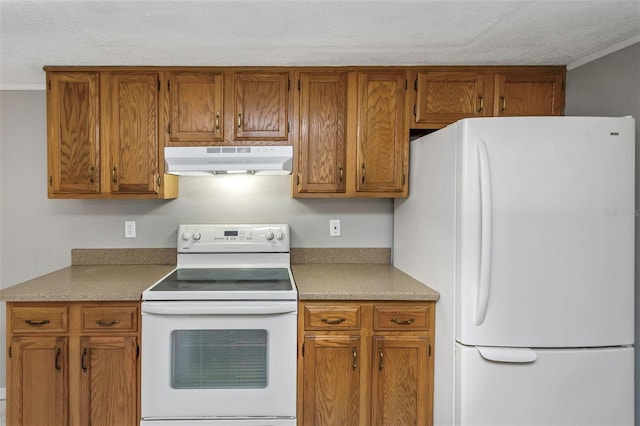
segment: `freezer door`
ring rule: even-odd
[[[633,367],[634,349],[629,347],[616,348],[543,350],[507,349],[502,356],[497,348],[484,359],[480,349],[457,344],[456,349],[455,406],[455,426],[532,426],[543,425],[566,426],[628,426],[634,423],[634,378]],[[521,356],[517,355],[517,351],[525,351]],[[535,354],[535,360],[531,360],[531,354]]]
[[[634,223],[636,212],[634,202],[634,119],[560,117],[523,117],[513,118],[469,119],[459,122],[456,211],[456,341],[470,345],[521,347],[576,347],[613,346],[633,343],[634,259]]]

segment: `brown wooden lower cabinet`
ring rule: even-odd
[[[133,426],[139,424],[139,371],[140,311],[138,302],[76,303],[43,303],[9,302],[7,306],[7,426],[32,425],[44,426],[79,425],[110,425]]]
[[[375,302],[301,301],[299,310],[298,425],[311,426],[329,426],[402,425],[431,426],[433,399],[433,356],[434,302]]]

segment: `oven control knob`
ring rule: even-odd
[[[201,233],[197,232],[194,232],[192,236],[192,239],[196,241],[199,241],[201,238]]]
[[[182,237],[182,238],[184,241],[188,241],[191,237],[191,234],[188,232],[183,232]]]
[[[274,233],[270,230],[265,233],[265,237],[267,241],[272,241],[274,238]]]
[[[285,237],[285,235],[283,231],[282,230],[278,230],[276,233],[276,238],[278,241],[282,241]]]

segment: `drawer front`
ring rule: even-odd
[[[424,331],[429,330],[431,326],[430,321],[430,306],[423,306],[382,305],[378,306],[374,306],[373,319],[374,317],[374,331],[387,331],[418,330]]]
[[[305,330],[360,330],[361,307],[357,305],[306,305],[304,311],[305,319]]]
[[[50,306],[46,307],[34,306],[11,306],[12,333],[59,333],[68,331],[68,307],[64,306]]]
[[[87,332],[94,332],[127,331],[136,332],[138,329],[138,306],[119,306],[97,307],[81,307],[82,331]]]

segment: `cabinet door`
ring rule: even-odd
[[[169,95],[169,111],[170,117],[168,125],[169,139],[169,145],[195,145],[191,142],[205,144],[212,142],[221,142],[223,138],[223,74],[211,72],[202,73],[192,72],[171,72],[167,83]]]
[[[83,425],[104,426],[114,425],[131,426],[138,425],[137,410],[137,339],[133,337],[83,337],[80,344],[81,354],[81,421]]]
[[[429,369],[429,340],[427,336],[373,336],[374,358],[372,365],[372,425],[408,425],[425,426],[430,423],[431,399],[429,388],[431,373]]]
[[[408,156],[408,143],[409,139],[407,127],[405,121],[405,94],[406,80],[404,71],[372,71],[358,73],[359,105],[357,147],[357,178],[356,191],[393,192],[402,192],[406,182],[406,164]]]
[[[463,118],[491,115],[490,99],[485,96],[485,84],[486,74],[474,72],[418,72],[415,84],[416,94],[416,101],[414,107],[413,127],[440,128]]]
[[[159,181],[158,96],[160,78],[157,73],[112,73],[109,78],[110,94],[109,104],[110,114],[108,126],[110,144],[109,149],[110,185],[112,193],[157,193]]]
[[[362,362],[360,336],[356,335],[343,335],[320,336],[306,335],[304,346],[304,355],[303,420],[301,424],[319,426],[333,426],[337,425],[354,426],[359,425],[360,389],[360,367]]]
[[[10,347],[8,363],[8,379],[11,392],[7,394],[7,416],[8,424],[15,426],[25,425],[58,426],[68,424],[68,341],[66,337],[15,337],[10,340]]]
[[[288,139],[289,80],[289,79],[289,72],[235,72],[234,110],[235,114],[234,139],[241,140],[263,140],[284,141]]]
[[[564,74],[559,72],[511,72],[507,73],[497,73],[495,77],[494,116],[529,116],[562,115],[564,111]]]
[[[301,73],[299,82],[300,98],[300,135],[298,139],[298,161],[297,192],[322,192],[339,193],[345,191],[346,130],[347,102],[347,72],[343,73]]]
[[[99,176],[100,163],[99,158],[99,85],[98,74],[93,72],[78,72],[62,73],[54,72],[48,74],[47,106],[48,138],[49,198],[58,193],[100,193]]]

